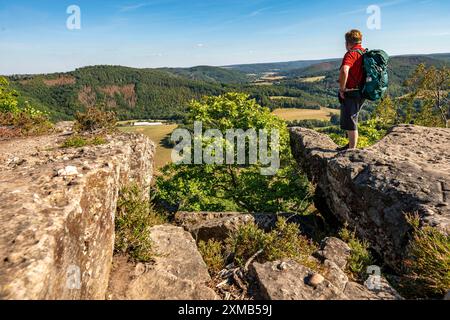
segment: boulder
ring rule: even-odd
[[[108,144],[74,149],[63,149],[59,147],[70,132],[48,136],[5,141],[0,143],[0,238],[0,299],[104,299],[110,273],[114,242],[114,218],[119,189],[132,181],[148,190],[153,174],[154,144],[147,138],[140,135],[117,134],[107,137]]]
[[[383,300],[402,300],[404,299],[389,283],[385,278],[379,275],[371,275],[364,283],[365,287],[372,291],[378,297]]]
[[[151,232],[151,238],[153,242],[155,253],[154,263],[146,265],[132,263],[122,256],[115,256],[108,293],[108,299],[117,300],[214,300],[219,298],[214,291],[208,287],[207,283],[211,281],[206,265],[197,249],[195,241],[190,234],[179,227],[166,225],[152,227]]]
[[[329,237],[324,239],[321,243],[320,249],[314,254],[319,258],[323,260],[323,261],[328,260],[336,264],[339,269],[345,270],[347,263],[351,253],[351,250],[347,243],[337,238],[333,237]]]
[[[260,298],[267,300],[340,300],[348,298],[344,294],[329,281],[322,276],[318,276],[314,271],[292,260],[279,261],[264,263],[253,263],[250,269],[250,273],[254,277],[257,284]],[[318,281],[319,277],[321,281]]]
[[[207,241],[210,239],[221,241],[227,238],[229,234],[244,224],[254,223],[264,230],[269,231],[274,228],[279,217],[289,218],[289,222],[297,224],[301,232],[306,235],[311,235],[315,233],[317,228],[321,223],[320,219],[313,215],[304,216],[285,213],[274,214],[272,213],[250,213],[228,212],[184,212],[180,211],[175,214],[175,223],[191,233],[197,241]]]
[[[336,144],[327,136],[312,130],[301,128],[290,128],[292,154],[313,183],[317,184],[317,192],[322,198],[318,203],[326,203],[330,212],[343,223],[347,223],[351,229],[355,229],[360,237],[369,241],[372,246],[392,268],[396,269],[403,257],[408,240],[409,226],[406,219],[407,213],[419,213],[423,225],[428,225],[438,228],[444,232],[450,232],[450,129],[428,128],[413,126],[399,126],[392,129],[390,133],[377,144],[367,149],[338,152]]]

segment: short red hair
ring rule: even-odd
[[[361,31],[354,29],[346,33],[345,38],[347,43],[355,45],[356,44],[361,44],[363,39],[363,35],[362,35]]]

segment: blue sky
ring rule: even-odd
[[[138,67],[213,65],[315,59],[339,57],[344,54],[343,35],[349,28],[360,28],[365,35],[365,46],[371,48],[382,48],[392,55],[418,53],[450,52],[450,0],[390,0],[374,1],[348,0],[344,1],[298,0],[71,0],[0,0],[0,74],[53,72],[70,70],[82,66],[98,64],[111,64]],[[372,3],[381,7],[381,30],[368,30],[366,22],[369,16],[365,10]],[[81,10],[81,30],[70,30],[66,29],[66,21],[69,16],[66,12],[68,5],[78,5]]]

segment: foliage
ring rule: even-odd
[[[446,235],[435,228],[428,226],[420,226],[420,221],[418,215],[409,215],[408,220],[412,228],[412,238],[408,246],[407,254],[407,258],[405,262],[406,276],[409,286],[414,288],[414,292],[423,296],[441,298],[446,294],[450,287],[450,235]]]
[[[89,136],[73,135],[65,140],[61,146],[63,148],[79,148],[81,147],[94,145],[95,146],[102,145],[107,143],[106,139],[103,136],[97,135],[91,137]]]
[[[388,127],[382,119],[378,118],[373,118],[364,122],[360,123],[358,128],[359,132],[358,148],[365,148],[370,146],[376,143],[384,137],[387,133]],[[348,144],[348,140],[345,136],[345,132],[341,130],[337,127],[329,127],[324,129],[318,129],[318,131],[328,134],[335,143],[340,146],[344,146]]]
[[[288,127],[300,127],[312,129],[317,128],[324,127],[328,127],[332,125],[333,124],[329,121],[310,119],[306,119],[308,120],[296,120],[287,122]]]
[[[396,107],[393,101],[389,95],[388,95],[378,103],[379,104],[375,107],[374,116],[384,127],[388,127],[398,123],[398,119]]]
[[[221,242],[213,240],[209,240],[208,242],[200,241],[198,244],[198,248],[211,274],[221,271],[225,266],[225,258],[223,254],[223,246]]]
[[[285,258],[292,259],[310,268],[316,269],[317,267],[313,261],[307,258],[318,248],[305,237],[300,234],[297,224],[289,223],[283,218],[279,218],[275,228],[269,232],[265,232],[253,223],[240,226],[226,241],[227,250],[232,253],[234,261],[237,265],[242,266],[253,256],[260,252],[256,257],[256,261],[263,262],[279,260]]]
[[[364,279],[367,275],[367,267],[368,267],[374,264],[374,260],[369,250],[369,244],[365,241],[359,240],[356,235],[356,232],[352,232],[348,230],[347,226],[343,227],[340,232],[339,235],[343,241],[347,242],[351,250],[351,254],[347,264],[347,271],[353,279],[358,280],[366,280]]]
[[[431,125],[448,126],[448,122],[450,114],[450,100],[449,96],[450,86],[450,69],[447,65],[440,68],[433,66],[428,68],[423,64],[419,64],[412,76],[404,83],[410,93],[405,98],[407,105],[407,112],[405,118],[406,121],[415,118],[414,124]],[[415,110],[414,106],[418,101],[425,110],[417,115],[411,115]]]
[[[288,211],[301,212],[308,206],[305,200],[309,196],[308,181],[298,170],[290,153],[289,140],[286,124],[279,118],[271,114],[269,110],[258,105],[245,94],[230,93],[217,97],[206,97],[202,100],[191,104],[186,126],[192,131],[193,121],[202,121],[204,130],[214,128],[225,134],[227,129],[265,129],[269,131],[276,129],[280,131],[280,149],[281,167],[274,176],[265,176],[261,174],[262,163],[239,165],[224,164],[202,165],[170,165],[162,169],[162,175],[156,181],[159,199],[173,206],[179,204],[180,210],[193,211],[229,211],[274,212]],[[208,141],[202,141],[206,146]]]
[[[7,79],[3,77],[0,77],[0,113],[9,113],[16,114],[19,112],[18,103],[18,93],[14,90],[10,89],[9,83]]]
[[[15,136],[32,135],[38,135],[50,132],[53,128],[53,126],[49,120],[47,114],[31,106],[28,101],[23,102],[20,106],[19,101],[19,97],[16,91],[11,89],[8,81],[4,78],[0,76],[0,126],[12,127],[8,128],[8,132],[3,132],[7,135]]]
[[[117,121],[116,114],[111,111],[105,111],[105,105],[98,105],[100,106],[88,107],[84,113],[78,112],[75,116],[75,120],[74,130],[78,132],[84,132],[107,131],[109,132],[115,129]]]
[[[115,240],[115,251],[121,253],[128,253],[131,257],[137,261],[147,262],[151,261],[154,254],[152,250],[152,242],[150,236],[150,227],[165,223],[166,219],[163,215],[155,211],[148,200],[144,195],[142,189],[135,184],[126,187],[121,190],[117,204],[117,212],[115,222],[116,237]]]

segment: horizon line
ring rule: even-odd
[[[189,69],[199,67],[231,68],[241,66],[261,65],[270,64],[295,63],[293,62],[319,62],[339,60],[343,58],[325,58],[321,59],[303,59],[299,60],[277,61],[262,62],[246,63],[240,63],[224,65],[213,65],[203,64],[183,67],[177,66],[179,67],[160,66],[162,67],[136,67],[125,65],[103,64],[83,65],[70,70],[64,71],[58,71],[42,73],[22,73],[0,74],[0,76],[4,76],[8,77],[13,76],[25,76],[48,75],[75,72],[76,70],[91,67],[101,66],[120,67],[142,70],[145,69],[157,70],[160,69]],[[441,55],[450,54],[450,52],[441,52],[437,53],[419,53],[403,54],[389,56],[392,57],[424,56]]]

